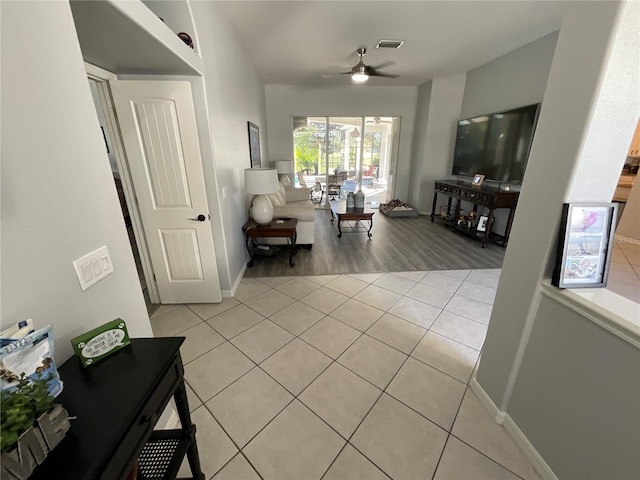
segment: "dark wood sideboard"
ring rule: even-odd
[[[65,390],[56,398],[76,420],[71,420],[71,428],[63,440],[34,471],[29,480],[82,480],[87,479],[122,480],[139,460],[139,478],[175,478],[186,453],[194,479],[203,480],[195,437],[195,427],[191,422],[183,375],[183,367],[179,350],[184,337],[164,338],[131,339],[131,344],[109,357],[87,368],[83,368],[76,357],[71,358],[58,368]],[[172,396],[175,400],[182,429],[152,431],[162,413]]]
[[[431,222],[438,218],[454,230],[482,241],[482,248],[486,248],[490,239],[496,240],[503,247],[507,246],[514,214],[519,196],[519,192],[509,191],[500,191],[499,186],[491,185],[473,186],[469,181],[463,182],[455,180],[436,180],[434,190],[434,196],[431,215]],[[477,212],[480,205],[488,208],[488,218],[485,232],[477,231],[475,227],[471,228],[463,228],[457,225],[457,220],[460,214],[462,200],[474,204],[473,209]],[[505,231],[502,235],[492,231],[495,209],[506,208],[510,210]],[[448,197],[447,204],[446,218],[442,218],[436,211],[439,193]],[[457,199],[455,205],[452,204],[453,199]]]

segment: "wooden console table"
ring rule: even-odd
[[[83,368],[76,357],[72,357],[58,369],[65,389],[55,400],[63,405],[75,420],[71,420],[71,428],[63,440],[34,471],[29,480],[83,480],[88,479],[123,480],[131,470],[135,462],[139,460],[138,478],[175,478],[186,452],[194,479],[203,480],[195,437],[195,427],[191,422],[183,376],[183,367],[179,351],[184,337],[131,339],[131,344],[109,357],[87,368]],[[178,430],[152,431],[167,404],[174,397],[182,427]]]
[[[514,214],[520,192],[510,192],[500,191],[498,187],[491,185],[484,185],[479,187],[473,186],[469,182],[459,183],[455,180],[440,180],[435,182],[434,195],[431,216],[432,223],[435,218],[442,218],[436,212],[438,194],[448,196],[447,211],[447,216],[452,216],[452,220],[441,219],[452,229],[463,233],[482,241],[482,248],[486,248],[491,235],[499,238],[503,247],[507,246]],[[468,230],[457,227],[457,222],[460,212],[460,201],[467,201],[473,203],[476,212],[479,205],[489,208],[488,218],[485,231],[481,232],[474,229]],[[504,235],[498,235],[492,231],[494,220],[494,211],[500,208],[509,208],[509,215]],[[452,212],[452,201],[455,197],[457,201]]]

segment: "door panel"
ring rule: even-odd
[[[221,296],[200,153],[193,102],[189,83],[174,81],[114,81],[110,83],[117,114],[151,259],[162,303],[205,303],[221,301]],[[193,221],[200,215],[205,221]]]

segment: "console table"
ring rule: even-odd
[[[58,368],[65,390],[56,398],[76,420],[71,420],[71,428],[63,440],[34,471],[29,480],[80,480],[91,479],[114,480],[124,479],[138,460],[139,464],[138,478],[175,478],[186,452],[194,479],[203,480],[195,437],[195,427],[191,422],[183,376],[183,367],[179,351],[184,337],[131,339],[131,344],[109,357],[87,368],[83,368],[75,356]],[[152,431],[171,396],[175,401],[182,427],[178,430]]]
[[[467,182],[460,183],[456,180],[439,180],[435,182],[434,195],[431,216],[431,221],[441,216],[436,216],[438,194],[448,196],[447,211],[447,218],[442,219],[446,225],[450,226],[453,230],[461,232],[482,241],[482,248],[486,248],[491,235],[499,238],[503,247],[507,246],[514,214],[520,192],[510,192],[500,191],[498,187],[492,185],[474,186]],[[474,229],[465,229],[457,227],[457,222],[460,212],[460,201],[467,201],[473,203],[476,212],[479,205],[489,208],[488,218],[485,231],[481,232]],[[504,235],[500,235],[492,231],[494,220],[494,210],[504,208],[510,209]],[[457,199],[454,207],[452,212],[452,199]]]

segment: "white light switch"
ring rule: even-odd
[[[91,286],[114,271],[114,270],[107,247],[103,246],[95,251],[88,254],[74,261],[73,263],[82,291],[84,291]]]

